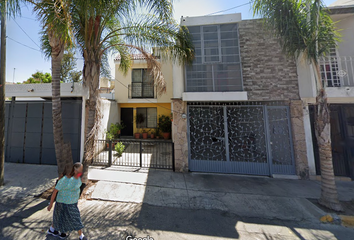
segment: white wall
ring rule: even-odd
[[[214,15],[209,16],[189,17],[182,17],[181,20],[181,25],[192,26],[210,25],[219,24],[223,24],[239,22],[242,20],[241,13],[236,13],[232,14]]]
[[[101,99],[99,103],[100,107],[101,115],[101,119],[99,128],[97,134],[97,139],[100,140],[104,140],[106,139],[105,132],[108,130],[111,123],[115,123],[119,121],[120,118],[118,110],[118,105],[116,101],[112,101],[105,99]]]
[[[301,99],[308,98],[315,98],[316,96],[316,88],[314,74],[312,66],[306,59],[303,59],[302,54],[297,60],[297,71],[298,77],[299,91],[300,97]]]
[[[184,75],[183,66],[181,66],[178,62],[174,62],[176,63],[173,63],[173,71],[172,69],[173,75],[172,73],[173,81],[173,98],[182,98],[182,95],[184,91]]]
[[[334,21],[336,21],[336,26],[339,31],[341,35],[341,40],[338,44],[338,50],[339,56],[350,56],[354,57],[354,47],[353,43],[354,39],[354,14],[344,14],[340,15],[335,15],[331,16]]]

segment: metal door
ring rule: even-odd
[[[56,164],[55,152],[53,135],[52,102],[12,102],[6,104],[6,140],[5,160],[9,162],[39,164]],[[81,123],[81,101],[62,101],[62,113],[63,125],[64,141],[70,141],[72,150],[73,161],[80,161]]]
[[[189,106],[188,110],[189,118],[189,167],[191,171],[234,173],[258,175],[285,174],[295,174],[295,172],[289,115],[289,107],[249,106]]]
[[[229,148],[231,167],[231,172],[236,173],[258,175],[270,175],[269,164],[267,154],[264,114],[264,106],[236,106],[234,107],[227,107]]]
[[[121,121],[125,126],[126,127],[121,130],[121,135],[124,136],[133,136],[133,108],[121,108]]]
[[[292,137],[290,123],[290,116],[288,107],[278,106],[267,106],[266,108],[269,140],[268,139],[269,147],[269,152],[270,166],[273,174],[295,174],[293,150]]]

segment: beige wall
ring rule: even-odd
[[[349,57],[350,56],[354,57],[354,48],[353,44],[354,38],[354,14],[342,14],[340,15],[333,15],[332,18],[336,22],[336,26],[340,33],[342,35],[341,40],[338,44],[338,52],[339,56],[345,56]]]
[[[128,99],[128,86],[131,84],[132,78],[132,69],[148,68],[146,62],[141,60],[135,60],[131,68],[125,76],[119,69],[119,63],[117,60],[115,63],[115,98],[118,103],[140,103],[138,102],[145,103],[154,102],[155,99],[149,99],[147,100],[143,99],[139,100],[135,99]],[[157,96],[157,103],[171,103],[171,99],[173,96],[173,81],[172,62],[162,62],[161,65],[162,73],[164,77],[167,84],[166,87],[166,93],[160,96]]]

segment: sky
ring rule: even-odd
[[[40,23],[30,7],[23,4],[21,11],[21,15],[14,18],[10,17],[7,23],[7,57],[6,76],[7,82],[22,82],[28,79],[35,71],[50,72],[50,68],[51,64],[50,59],[46,59],[42,52],[40,50],[40,34],[41,28]],[[242,14],[242,19],[252,19],[253,17],[249,0],[174,0],[174,18],[179,22],[181,16],[200,16],[212,14],[215,15],[221,14],[240,13]],[[78,52],[77,55],[77,68],[82,71],[83,61]],[[111,56],[109,61],[111,70],[111,74],[114,78],[114,64],[113,60],[114,56]],[[334,0],[324,0],[324,4],[328,5],[336,1]]]

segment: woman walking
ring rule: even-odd
[[[70,174],[63,177],[59,180],[53,192],[50,203],[47,209],[50,211],[53,206],[54,201],[56,196],[56,203],[54,209],[53,220],[53,224],[47,232],[49,234],[57,236],[61,238],[65,238],[67,236],[66,233],[74,230],[78,231],[79,236],[79,240],[87,240],[82,231],[84,227],[82,223],[79,210],[77,206],[80,194],[81,178],[83,167],[81,163],[75,163],[72,169]]]

